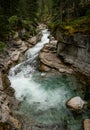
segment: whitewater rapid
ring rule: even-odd
[[[57,130],[61,129],[61,126],[57,125],[58,124],[65,124],[63,123],[67,122],[67,129],[72,130],[80,130],[81,126],[80,123],[82,119],[82,117],[75,119],[73,115],[67,108],[65,104],[66,104],[66,101],[72,97],[78,95],[76,96],[80,95],[81,91],[75,91],[78,90],[78,86],[81,86],[81,84],[72,76],[64,74],[61,75],[47,76],[43,73],[37,71],[38,61],[38,56],[40,51],[43,47],[45,44],[49,44],[49,38],[50,32],[46,29],[44,30],[42,30],[42,36],[41,41],[37,43],[34,47],[30,48],[25,54],[23,62],[22,62],[14,67],[12,67],[9,74],[9,78],[11,83],[11,85],[15,90],[15,96],[21,103],[19,107],[18,112],[37,122],[50,125],[51,123],[50,130]],[[65,129],[62,130],[66,130],[66,128],[62,127]],[[73,123],[73,128],[72,125],[72,121]],[[47,129],[48,130],[49,127],[47,127]],[[44,129],[45,130],[46,130],[46,128]],[[71,121],[71,125],[70,123]],[[54,127],[53,125],[54,123]]]

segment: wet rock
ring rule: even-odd
[[[84,108],[86,107],[87,102],[86,102],[79,97],[77,96],[78,97],[74,97],[69,100],[68,100],[66,104],[69,109],[77,112],[81,112],[83,109]]]
[[[84,122],[84,130],[90,130],[90,119],[85,119]]]
[[[10,86],[10,82],[7,76],[8,75],[0,71],[0,90],[4,90],[8,88]]]
[[[5,91],[5,93],[11,97],[13,97],[15,92],[15,90],[11,87],[9,86]]]

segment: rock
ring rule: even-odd
[[[9,86],[5,91],[5,93],[11,97],[13,97],[15,92],[15,90],[11,87]]]
[[[28,48],[26,43],[25,43],[23,40],[22,45],[19,49],[21,53],[25,52]]]
[[[13,61],[12,60],[8,60],[6,64],[6,65],[8,69],[9,70],[13,64]]]
[[[35,45],[37,42],[37,37],[35,36],[32,37],[27,40],[27,42],[30,44]]]
[[[22,40],[20,39],[16,41],[17,45],[22,45]]]
[[[16,119],[14,117],[10,116],[9,120],[12,124],[13,122],[14,127],[19,130],[21,130],[21,126],[20,122]]]
[[[39,32],[38,33],[36,37],[37,37],[37,42],[39,42],[41,40],[42,36],[42,32],[41,31]]]
[[[39,24],[39,27],[38,25],[37,30],[39,30],[39,31],[47,28],[47,25],[43,24]]]
[[[9,107],[10,106],[11,102],[9,101],[9,97],[6,94],[2,94],[0,95],[0,123],[4,124],[2,125],[2,128],[5,128],[4,130],[9,130],[5,128],[6,124],[5,123],[9,123],[9,126],[12,126],[13,128],[16,128],[16,129],[21,130],[21,125],[20,122],[12,116],[12,112]],[[11,128],[11,127],[10,128]],[[11,129],[10,129],[11,130]]]
[[[86,77],[87,77],[88,82],[90,83],[90,80],[89,81],[88,79],[90,79],[90,51],[89,52],[90,48],[90,39],[89,35],[79,34],[81,33],[77,33],[72,36],[67,35],[63,34],[65,35],[62,34],[62,40],[61,40],[58,38],[57,38],[59,42],[58,41],[57,48],[57,54],[63,59],[64,63],[67,63],[72,65],[74,71],[79,74],[79,73],[85,76]]]
[[[0,97],[0,105],[1,103],[0,107],[1,105],[0,110],[0,115],[1,119],[0,122],[6,122],[9,118],[11,111],[8,106],[9,105],[9,101],[6,95],[4,94],[3,93]]]
[[[48,43],[50,44],[46,44],[43,49],[44,50],[46,50],[50,52],[51,51],[52,52],[56,52],[56,50],[57,40],[53,39],[55,40],[52,40]]]
[[[39,54],[40,62],[42,63],[40,64],[41,66],[39,68],[40,70],[43,70],[43,71],[49,71],[50,69],[49,68],[55,69],[61,72],[67,72],[67,73],[72,73],[73,72],[72,69],[69,68],[70,68],[66,66],[62,62],[59,57],[57,57],[57,55],[55,53],[52,53],[52,52],[42,52],[41,50],[40,55]],[[45,65],[47,65],[45,66]],[[47,67],[46,67],[47,66]],[[63,70],[63,71],[62,71]]]
[[[49,71],[54,70],[52,69],[57,70],[62,73],[71,73],[69,74],[73,73],[73,70],[69,67],[64,64],[63,63],[59,57],[58,57],[56,52],[57,40],[55,40],[55,38],[51,36],[50,39],[50,40],[49,44],[46,44],[42,50],[41,50],[39,55],[40,63],[39,70],[48,72]]]
[[[90,130],[90,119],[85,119],[84,122],[84,130]]]
[[[10,82],[7,76],[8,75],[0,71],[0,90],[4,90],[8,88],[10,86]]]
[[[63,67],[59,69],[59,72],[64,73],[72,74],[73,72],[73,70],[69,68],[67,68]]]
[[[69,109],[77,112],[83,111],[82,110],[86,105],[87,103],[81,99],[81,98],[77,96],[78,97],[74,97],[68,100],[66,104],[68,108],[71,108]]]
[[[50,67],[49,67],[42,63],[40,63],[39,69],[40,71],[44,71],[47,72],[51,70]]]
[[[19,60],[20,54],[20,52],[16,50],[17,51],[12,52],[11,56],[11,60],[15,62]]]

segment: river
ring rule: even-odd
[[[15,95],[18,100],[22,102],[21,103],[18,110],[19,113],[25,115],[28,119],[32,120],[31,119],[39,125],[33,128],[32,129],[33,130],[80,130],[82,126],[82,121],[86,116],[87,118],[87,114],[83,113],[83,115],[79,115],[77,116],[72,113],[66,106],[66,101],[72,97],[75,96],[81,96],[83,99],[83,91],[79,90],[79,89],[82,85],[74,76],[66,74],[59,74],[49,75],[46,73],[39,72],[37,68],[38,68],[39,61],[38,56],[40,51],[43,47],[44,45],[48,43],[49,45],[49,38],[50,32],[46,29],[42,31],[42,36],[41,41],[37,43],[34,47],[29,49],[25,54],[24,60],[19,64],[12,68],[11,69],[9,74],[9,78],[11,82],[11,86],[15,89]],[[23,130],[32,130],[30,129],[32,128],[23,128]]]

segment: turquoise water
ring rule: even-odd
[[[48,125],[55,124],[60,124],[60,123],[66,126],[65,130],[81,130],[82,126],[82,120],[88,117],[88,113],[84,111],[82,114],[77,115],[72,113],[66,106],[66,101],[72,97],[75,96],[82,96],[80,97],[84,98],[83,90],[81,90],[82,86],[83,86],[75,77],[71,75],[67,75],[63,74],[64,75],[41,76],[41,74],[39,73],[34,73],[32,77],[32,80],[39,86],[37,90],[36,88],[35,95],[37,95],[37,99],[38,100],[34,99],[32,92],[30,90],[29,92],[22,102],[20,106],[19,112],[26,115],[29,118],[35,121],[36,122],[44,124],[50,124]],[[42,94],[40,95],[37,94]],[[38,98],[39,95],[39,100]]]

